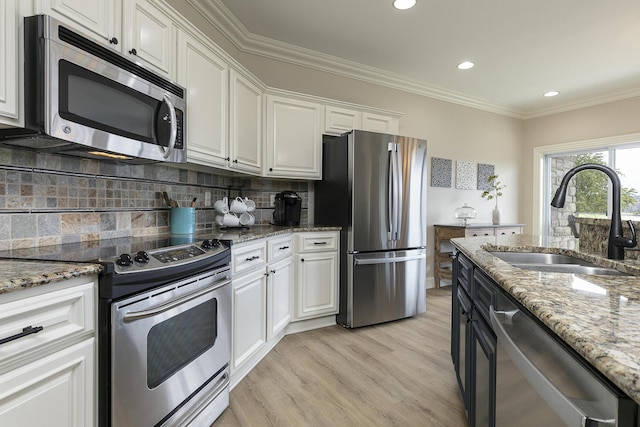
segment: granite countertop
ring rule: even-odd
[[[527,235],[454,238],[451,242],[533,314],[554,332],[594,367],[640,405],[640,261],[634,260],[616,261],[608,260],[605,256],[580,252],[573,241],[563,243],[547,237]],[[639,276],[615,276],[583,275],[531,271],[519,269],[493,256],[488,251],[529,251],[567,254]]]
[[[210,238],[232,240],[234,244],[237,244],[253,240],[298,232],[340,231],[342,227],[306,225],[292,227],[286,226],[261,225],[243,229],[242,228],[236,229],[232,228],[228,229],[218,228],[209,233]]]
[[[0,283],[0,294],[16,291],[27,288],[44,285],[84,275],[99,274],[103,268],[101,264],[88,262],[84,263],[70,261],[66,262],[46,261],[36,261],[35,260],[17,259],[0,259],[0,269],[3,273]],[[291,227],[265,225],[241,229],[215,229],[199,230],[195,239],[223,239],[232,240],[236,244],[248,241],[296,232],[327,231],[339,231],[341,227],[329,227],[309,225],[305,226]],[[23,258],[29,258],[30,254],[26,254]],[[41,247],[40,250],[47,247]]]
[[[73,263],[41,261],[11,260],[0,260],[0,269],[2,272],[2,277],[0,280],[0,294],[21,290],[28,288],[49,284],[84,275],[99,274],[102,270],[102,265],[89,263]]]

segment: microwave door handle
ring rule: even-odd
[[[170,134],[170,138],[168,147],[164,151],[163,156],[166,160],[170,156],[174,148],[177,136],[177,117],[174,106],[169,97],[164,93],[163,98],[169,109],[170,113],[170,127],[171,125]]]

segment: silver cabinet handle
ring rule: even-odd
[[[363,265],[386,264],[410,261],[415,260],[426,259],[426,254],[421,254],[419,255],[390,258],[378,258],[362,259],[354,258],[354,265]]]
[[[220,287],[231,283],[231,279],[224,279],[224,280],[216,282],[207,287],[183,296],[159,305],[147,309],[134,312],[128,312],[123,317],[123,321],[132,321],[156,315],[169,310],[179,305],[199,297]]]
[[[598,419],[587,415],[568,397],[561,392],[528,358],[519,348],[517,344],[509,334],[507,325],[519,319],[514,319],[520,310],[504,311],[495,311],[493,306],[490,306],[490,320],[497,338],[497,342],[503,348],[519,371],[545,401],[567,425],[574,426],[616,426],[616,419]]]

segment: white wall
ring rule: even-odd
[[[553,145],[600,139],[608,139],[619,136],[640,133],[640,96],[623,100],[528,120],[523,123],[523,156],[520,193],[524,196],[520,198],[519,210],[523,223],[532,224],[534,214],[537,204],[533,197],[532,182],[534,174],[533,165],[534,161],[533,156],[535,148]],[[524,229],[528,232],[537,232],[537,230]]]
[[[240,52],[222,35],[199,15],[184,0],[169,0],[171,5],[210,37],[223,49],[270,87],[298,92],[401,112],[405,114],[400,120],[400,134],[426,139],[428,143],[428,156],[481,163],[494,164],[502,182],[508,186],[500,203],[503,223],[524,221],[518,211],[518,190],[521,178],[522,121],[507,117],[376,85],[267,58]],[[433,229],[431,225],[435,223],[454,223],[453,210],[466,203],[478,210],[477,222],[490,223],[493,202],[482,199],[479,190],[463,190],[429,187],[427,220],[429,224],[428,236],[429,242],[433,241]],[[432,278],[433,250],[429,248],[428,276]]]

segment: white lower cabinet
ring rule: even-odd
[[[0,346],[0,426],[34,427],[43,425],[58,427],[95,425],[95,315],[94,304],[97,276],[85,276],[60,282],[0,295],[0,339],[15,337]],[[39,332],[22,335],[28,327]]]
[[[233,336],[232,361],[232,371],[238,371],[254,354],[258,353],[267,340],[266,313],[266,285],[267,277],[262,269],[233,279],[233,320],[232,324]]]
[[[0,375],[0,425],[8,426],[35,427],[39,426],[56,427],[80,427],[94,425],[94,338],[90,338],[72,346],[56,352],[34,362]]]
[[[290,256],[283,260],[269,265],[268,268],[267,293],[268,304],[267,317],[267,338],[271,339],[284,331],[284,330],[291,320],[292,316],[292,303],[294,276],[292,260]]]
[[[232,388],[271,350],[284,335],[334,324],[338,306],[338,259],[339,233],[332,232],[304,232],[281,235],[239,244],[232,246],[233,295],[231,384]]]
[[[321,232],[312,232],[296,233],[294,248],[295,252],[294,259],[296,272],[294,321],[320,317],[338,313],[339,301],[338,283],[339,277],[339,260],[338,256],[339,244],[339,231],[323,231]]]
[[[295,255],[297,273],[296,278],[295,315],[293,320],[299,320],[334,314],[338,313],[338,269],[339,263],[337,250],[332,252],[306,253]]]

